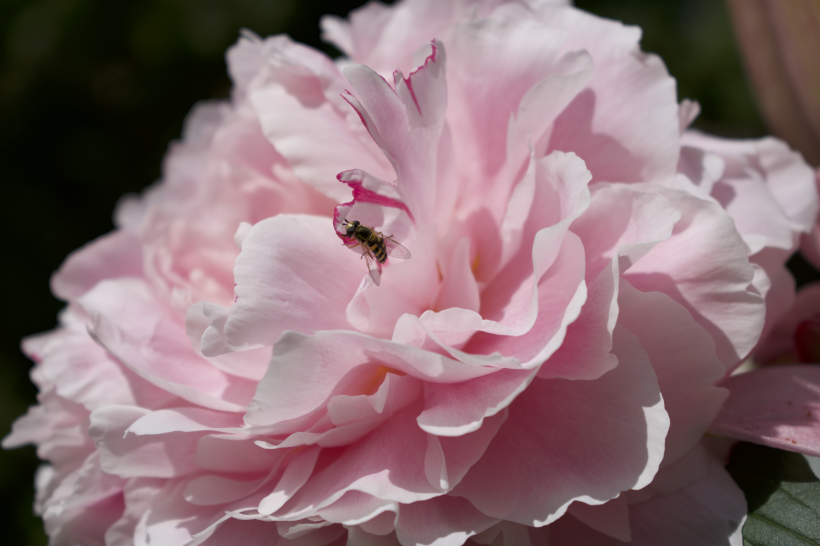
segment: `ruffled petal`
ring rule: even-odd
[[[161,490],[165,480],[149,478],[138,478],[129,481],[124,488],[124,497],[125,509],[121,517],[105,531],[105,546],[134,546],[134,537],[136,528],[142,516],[149,507],[154,498]]]
[[[138,235],[132,231],[119,230],[100,237],[69,254],[51,280],[51,289],[55,296],[67,301],[80,297],[102,280],[126,277],[141,277],[143,272],[143,251]]]
[[[25,338],[22,344],[23,351],[38,364],[33,379],[44,389],[54,388],[61,397],[82,405],[89,411],[108,404],[120,404],[152,406],[156,403],[164,404],[174,397],[143,381],[121,365],[89,336],[79,309],[71,307],[62,312],[61,321],[64,326],[53,332]]]
[[[623,495],[600,505],[591,505],[575,502],[568,507],[567,514],[573,517],[594,530],[624,542],[631,542],[631,531],[629,523],[629,507]],[[563,519],[571,519],[566,515]]]
[[[618,359],[612,352],[612,335],[618,316],[618,264],[614,259],[588,286],[588,294],[577,320],[568,325],[565,338],[555,353],[547,359],[538,372],[538,377],[544,379],[555,378],[574,379],[596,379],[618,365]]]
[[[480,332],[476,333],[464,347],[465,352],[477,354],[498,353],[518,359],[524,367],[533,367],[542,363],[561,346],[568,326],[577,319],[587,295],[586,285],[584,281],[584,261],[583,248],[579,238],[571,233],[567,233],[559,247],[554,239],[557,230],[547,228],[539,233],[532,251],[534,270],[530,279],[520,280],[519,268],[508,267],[495,281],[498,287],[485,291],[482,303],[482,315],[487,318],[481,321]]]
[[[468,19],[455,28],[451,42],[452,68],[451,110],[448,115],[456,141],[462,144],[456,152],[459,164],[466,167],[465,177],[475,179],[472,184],[476,193],[473,199],[490,206],[506,202],[513,182],[528,154],[527,138],[534,147],[544,132],[590,77],[591,65],[587,56],[574,53],[566,56],[560,54],[565,33],[546,27],[536,20],[495,15],[489,18]],[[508,160],[510,168],[501,184],[493,184],[495,177]],[[553,92],[547,100],[538,101],[548,91]],[[582,73],[574,78],[556,78]],[[546,147],[541,147],[539,158]]]
[[[727,396],[726,390],[713,385],[725,374],[725,369],[715,353],[714,344],[710,336],[692,317],[685,308],[663,293],[643,293],[631,287],[627,281],[622,280],[619,292],[620,315],[617,322],[635,335],[648,356],[657,377],[671,423],[666,441],[665,465],[672,463],[689,451],[698,442],[720,409]],[[669,332],[676,333],[670,337]]]
[[[361,279],[361,265],[355,255],[344,248],[329,228],[327,219],[317,217],[279,215],[256,224],[243,240],[241,252],[235,263],[236,300],[223,327],[219,328],[223,315],[215,315],[212,325],[216,330],[224,332],[224,351],[238,351],[273,345],[285,330],[308,332],[316,330],[342,329],[346,328],[345,309]],[[203,341],[214,350],[223,346],[210,338],[206,339],[207,329],[203,334]],[[212,356],[203,346],[203,354]]]
[[[150,291],[143,281],[134,279],[104,280],[77,301],[91,317],[91,331],[96,341],[132,371],[147,381],[192,403],[218,410],[241,412],[250,400],[255,385],[252,381],[222,372],[195,353],[188,340],[183,327],[170,316]]]
[[[425,408],[417,418],[418,425],[428,433],[440,436],[458,436],[478,430],[482,425],[485,418],[495,415],[507,407],[530,384],[534,377],[534,371],[514,370],[500,370],[495,373],[469,381],[453,384],[425,383]]]
[[[361,394],[375,388],[389,371],[400,372],[424,381],[456,383],[497,372],[495,368],[484,368],[466,364],[435,353],[397,343],[373,338],[349,331],[344,332],[318,332],[312,336],[288,332],[277,343],[268,373],[259,384],[256,395],[245,417],[246,423],[259,426],[282,424],[307,416],[323,408],[333,395],[345,393]]]
[[[673,178],[678,160],[679,140],[678,108],[675,80],[669,75],[662,61],[658,57],[640,52],[639,41],[642,33],[639,28],[625,26],[619,22],[603,19],[576,9],[557,8],[547,3],[536,4],[537,17],[547,25],[566,32],[566,38],[562,45],[562,52],[586,50],[591,56],[596,69],[587,86],[564,111],[554,124],[547,150],[573,150],[586,161],[595,181],[613,182],[666,180]]]
[[[178,434],[162,438],[150,437],[143,437],[128,433],[129,427],[150,412],[142,408],[123,406],[107,406],[92,413],[89,434],[94,440],[101,457],[102,469],[109,473],[125,477],[141,477],[164,478],[186,474],[195,470],[194,457],[196,442],[201,434]]]
[[[401,506],[397,522],[396,531],[399,542],[404,546],[461,546],[467,538],[485,530],[499,521],[480,512],[467,500],[459,497],[443,496],[428,501]]]
[[[662,195],[634,190],[628,186],[598,185],[588,208],[572,225],[572,231],[578,235],[584,243],[587,263],[587,279],[594,278],[605,268],[612,259],[617,257],[619,273],[623,273],[650,251],[659,242],[668,239],[672,234],[674,227],[681,217],[681,213]]]
[[[771,137],[755,140],[730,140],[688,130],[682,137],[682,144],[716,154],[727,161],[722,183],[727,187],[721,192],[717,187],[712,192],[738,223],[738,230],[741,234],[752,233],[766,234],[782,226],[795,231],[808,232],[814,225],[818,210],[817,193],[814,183],[814,173],[798,152],[792,150],[781,140]],[[761,191],[774,199],[753,199],[754,195]],[[786,238],[785,243],[791,244],[790,238]],[[767,221],[761,222],[764,217]]]
[[[642,546],[654,546],[660,544],[668,544],[672,546],[736,546],[740,544],[739,531],[746,514],[746,503],[743,494],[726,471],[715,461],[711,461],[711,473],[705,478],[670,496],[658,496],[649,501],[630,507],[631,544]],[[550,527],[550,539],[560,544],[584,546],[592,544],[604,546],[623,545],[621,541],[597,532],[570,517],[564,517]]]
[[[616,368],[595,381],[535,380],[510,407],[510,416],[484,455],[453,493],[466,497],[483,513],[527,525],[545,525],[560,517],[574,500],[592,504],[601,504],[627,490],[646,486],[655,474],[663,457],[664,441],[669,425],[657,382],[648,359],[635,337],[625,330],[615,328],[614,351],[621,362]],[[536,459],[531,456],[536,451],[540,454]]]
[[[329,58],[317,51],[293,42],[287,36],[277,36],[266,41],[262,47],[263,69],[250,87],[249,97],[257,112],[265,135],[288,161],[297,177],[339,202],[345,197],[345,190],[334,182],[336,174],[347,169],[362,168],[381,178],[392,176],[391,167],[358,123],[355,115],[346,110],[339,96],[345,85],[343,76]]]
[[[414,404],[396,413],[387,425],[379,428],[361,440],[341,450],[323,449],[317,466],[320,470],[314,472],[304,486],[274,515],[280,518],[294,519],[308,516],[336,501],[349,491],[359,491],[381,499],[403,503],[411,503],[428,499],[441,495],[439,489],[430,485],[425,471],[426,435],[414,422],[421,404]]]
[[[345,97],[359,114],[368,131],[396,169],[397,188],[418,223],[430,222],[436,215],[435,192],[436,160],[439,139],[443,126],[446,101],[445,56],[442,43],[435,41],[428,46],[424,64],[412,72],[406,79],[398,71],[394,75],[396,87],[395,91],[378,73],[363,65],[351,65],[343,71],[359,96],[361,103],[350,95]]]
[[[665,196],[682,214],[670,238],[656,245],[624,275],[634,287],[644,292],[656,291],[665,293],[686,308],[695,320],[713,337],[719,357],[727,369],[734,367],[748,354],[757,342],[765,320],[765,300],[752,285],[756,271],[749,261],[745,245],[736,230],[732,218],[717,205],[685,194],[652,186],[644,186]]]

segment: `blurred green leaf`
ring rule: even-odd
[[[727,469],[744,492],[749,506],[749,516],[743,528],[744,546],[799,546],[820,544],[820,482],[814,474],[803,455],[748,443],[740,443],[733,449]]]

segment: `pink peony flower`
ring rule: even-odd
[[[54,544],[161,545],[521,545],[634,543],[724,544],[737,533],[747,508],[742,494],[702,439],[728,396],[718,383],[755,348],[767,319],[766,300],[775,289],[790,290],[783,263],[818,212],[812,181],[780,171],[804,172],[801,160],[777,141],[730,143],[683,131],[692,119],[692,104],[677,105],[675,84],[658,58],[639,51],[640,30],[595,17],[559,2],[489,3],[407,0],[389,8],[372,2],[344,20],[325,18],[324,34],[348,56],[335,61],[286,37],[244,36],[227,54],[235,89],[231,102],[199,105],[189,117],[182,142],[170,149],[162,182],[139,198],[126,198],[117,210],[118,229],[70,255],[53,279],[53,292],[68,302],[57,331],[27,339],[23,347],[37,364],[32,377],[41,389],[40,404],[18,421],[4,446],[35,442],[49,464],[38,476],[38,507]],[[366,265],[377,257],[381,236],[408,248],[410,259],[386,258],[376,284]],[[352,220],[379,233],[368,261],[345,230]],[[779,207],[779,215],[765,223],[762,211]]]

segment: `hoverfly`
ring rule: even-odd
[[[381,233],[372,228],[363,225],[358,221],[349,221],[345,218],[345,236],[350,239],[350,244],[344,243],[347,247],[353,249],[361,244],[362,250],[362,256],[366,261],[369,273],[374,282],[378,287],[381,277],[381,264],[385,263],[388,256],[400,259],[410,259],[410,253],[406,248],[394,240],[392,235],[386,237]]]

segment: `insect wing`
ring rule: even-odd
[[[395,241],[391,238],[386,238],[384,239],[386,254],[391,257],[401,259],[409,259],[411,256],[409,250],[402,245]]]
[[[381,265],[366,245],[362,245],[364,249],[363,256],[367,264],[368,270],[371,277],[375,284],[378,286],[380,285],[381,273]]]

